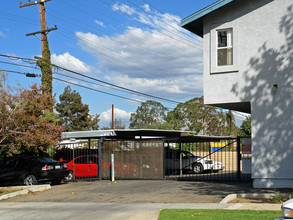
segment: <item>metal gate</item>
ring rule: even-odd
[[[163,141],[153,140],[113,140],[109,141],[104,141],[102,149],[102,160],[104,164],[110,164],[111,160],[111,153],[114,157],[115,178],[120,179],[163,179]],[[102,175],[104,179],[108,179],[111,177],[110,166],[106,166],[109,168],[103,168]]]
[[[61,161],[66,161],[68,169],[72,172],[74,179],[79,180],[92,180],[99,179],[99,147],[100,143],[99,140],[89,141],[81,141],[75,140],[74,142],[68,143],[59,144],[55,153],[54,159]]]
[[[91,141],[75,141],[72,143],[59,144],[53,159],[67,161],[67,166],[74,174],[76,180],[80,180],[111,179],[111,170],[112,166],[111,159],[112,154],[114,157],[114,163],[115,179],[166,179],[214,181],[251,181],[251,147],[250,138],[237,138],[215,139],[213,141],[206,139],[195,141],[194,139],[160,140],[156,139],[140,140],[118,140],[112,139],[106,140],[102,139]]]
[[[223,181],[250,181],[251,177],[250,172],[243,173],[243,155],[241,142],[241,138],[230,138],[214,141],[186,142],[179,142],[169,141],[165,143],[164,152],[165,177],[168,179],[191,180]],[[251,155],[245,154],[245,160],[252,156],[250,152]]]

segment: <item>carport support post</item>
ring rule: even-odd
[[[104,139],[105,138],[100,138],[98,142],[98,156],[99,154],[98,159],[98,172],[99,180],[102,180],[102,146]]]
[[[180,167],[180,176],[182,176],[183,172],[182,167],[183,169],[182,163],[183,165],[182,154],[182,143],[180,143],[180,159],[179,163]]]
[[[111,181],[114,182],[115,180],[115,174],[114,159],[114,154],[111,154]]]
[[[241,147],[240,144],[240,140],[241,140],[239,136],[237,138],[237,179],[240,183],[241,179],[241,172],[240,168],[241,170],[240,165],[241,156],[240,147]]]

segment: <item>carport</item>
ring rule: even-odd
[[[168,179],[201,180],[221,180],[226,181],[245,180],[250,179],[250,174],[246,175],[242,174],[241,153],[240,138],[208,136],[202,136],[198,135],[194,132],[186,131],[162,130],[150,129],[136,129],[124,130],[117,129],[113,130],[82,131],[74,132],[64,132],[61,137],[67,140],[58,145],[58,149],[55,155],[55,159],[60,160],[64,160],[73,162],[73,168],[69,166],[69,169],[74,169],[77,179],[111,179],[111,155],[114,155],[114,162],[115,178],[120,179]],[[194,161],[190,159],[186,162],[186,157],[184,157],[184,152],[192,152],[193,154],[202,158],[202,164],[213,161],[219,161],[226,166],[221,170],[204,170],[200,173],[195,173],[190,170]],[[79,170],[78,166],[88,170],[83,173]]]

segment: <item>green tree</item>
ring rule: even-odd
[[[251,117],[249,116],[250,117],[245,117],[247,118],[243,121],[241,127],[240,125],[240,129],[238,133],[238,136],[244,137],[248,137],[251,136]]]
[[[85,104],[82,103],[82,98],[79,93],[75,90],[71,90],[70,86],[67,86],[64,90],[63,95],[62,93],[59,97],[60,103],[56,103],[56,110],[58,113],[58,118],[60,119],[60,123],[64,126],[66,132],[73,131],[81,131],[95,129],[95,130],[99,128],[98,124],[99,120],[99,115],[91,116],[89,114],[89,106]]]
[[[140,128],[149,129],[166,129],[167,126],[166,121],[166,113],[168,109],[158,102],[150,100],[144,102],[137,108],[136,112],[131,114],[130,119],[130,124],[129,128],[136,129]]]
[[[57,124],[57,121],[54,114],[46,111],[44,111],[50,107],[52,98],[51,94],[45,93],[43,95],[43,87],[37,87],[36,85],[32,85],[30,89],[23,90],[17,89],[11,89],[8,85],[4,88],[0,82],[0,154],[1,158],[0,159],[6,156],[10,156],[23,153],[33,153],[39,155],[47,154],[49,149],[61,140],[61,132],[63,131],[63,127]]]
[[[100,120],[99,116],[101,115],[97,114],[91,115],[90,113],[89,118],[90,122],[89,126],[89,130],[98,130],[99,128],[99,124]]]
[[[189,100],[184,103],[179,103],[173,111],[168,112],[167,121],[173,130],[181,130],[194,131],[200,134],[211,135],[227,135],[228,129],[227,124],[225,120],[225,115],[222,110],[216,108],[208,105],[204,105],[202,97],[196,97],[196,98]]]
[[[125,123],[124,125],[121,119],[115,119],[114,122],[114,129],[125,129],[126,127]],[[103,127],[102,130],[111,130],[112,128],[112,122],[110,122],[109,125],[109,127]]]

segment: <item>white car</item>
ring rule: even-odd
[[[182,167],[183,172],[184,171],[190,170],[197,174],[203,173],[205,171],[212,171],[217,172],[220,170],[222,170],[226,167],[223,163],[211,160],[211,159],[200,157],[202,156],[196,156],[190,152],[186,151],[171,150],[169,149],[166,153],[165,162],[166,160],[165,167],[166,165],[167,174],[178,172]],[[182,162],[180,162],[180,158],[182,158]]]
[[[281,207],[283,216],[280,217],[274,220],[280,220],[293,219],[293,199],[289,199],[289,200],[283,203]]]

